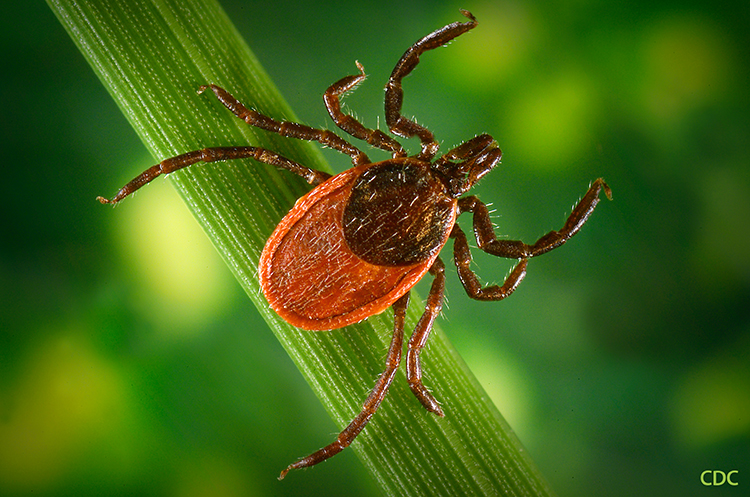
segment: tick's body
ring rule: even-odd
[[[290,324],[307,330],[323,330],[339,328],[362,320],[386,309],[418,282],[431,266],[448,238],[456,218],[456,200],[449,197],[439,181],[435,180],[426,164],[410,158],[400,158],[355,167],[330,179],[300,199],[292,210],[281,222],[267,243],[260,260],[260,278],[263,291],[272,308]]]
[[[463,196],[478,180],[500,162],[501,152],[493,138],[485,133],[467,141],[434,160],[440,146],[430,131],[400,114],[403,97],[401,82],[417,65],[421,53],[443,45],[477,25],[472,14],[462,11],[470,22],[450,24],[417,41],[399,60],[385,88],[385,119],[391,133],[404,137],[419,137],[422,151],[410,158],[400,144],[381,131],[368,129],[350,116],[341,112],[339,98],[366,77],[359,63],[360,74],[341,79],[324,93],[327,109],[337,126],[352,136],[391,153],[393,158],[373,164],[363,152],[329,131],[276,120],[247,108],[222,88],[210,84],[210,88],[228,109],[251,125],[288,137],[317,141],[350,156],[354,167],[334,177],[308,168],[268,150],[250,146],[207,148],[164,160],[125,185],[112,200],[98,198],[105,203],[118,202],[154,178],[198,162],[210,162],[248,157],[301,175],[316,188],[301,198],[277,227],[264,248],[259,265],[261,288],[272,308],[289,324],[307,330],[330,330],[358,322],[393,306],[395,319],[393,336],[386,360],[386,367],[360,412],[334,442],[283,470],[281,478],[291,469],[312,466],[345,449],[362,430],[381,403],[399,365],[403,346],[404,320],[411,288],[428,272],[434,277],[424,312],[408,342],[407,377],[411,389],[426,409],[442,417],[442,409],[421,381],[420,355],[442,306],[446,268],[438,255],[450,237],[454,240],[454,261],[462,284],[470,297],[480,300],[501,300],[512,293],[525,275],[528,259],[562,245],[581,228],[599,201],[600,191],[612,196],[603,180],[597,179],[576,206],[561,230],[550,232],[533,244],[496,238],[486,206],[474,196]],[[472,212],[474,233],[479,248],[490,254],[520,261],[501,286],[482,287],[470,267],[471,259],[467,237],[455,221],[463,212]]]

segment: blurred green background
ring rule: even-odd
[[[428,54],[405,84],[405,112],[432,128],[446,149],[483,131],[494,135],[505,153],[503,163],[473,192],[493,205],[498,234],[530,241],[563,223],[568,210],[595,177],[603,176],[613,188],[615,201],[601,203],[585,229],[566,246],[531,262],[528,278],[512,298],[495,304],[470,301],[453,274],[449,276],[448,305],[439,321],[559,495],[740,495],[750,484],[750,118],[748,83],[750,6],[745,2],[361,2],[357,4],[223,0],[223,7],[304,123],[332,128],[321,101],[326,86],[363,64],[370,77],[346,102],[367,126],[377,126],[382,115],[382,88],[395,62],[413,41],[446,23],[460,20],[459,7],[473,11],[481,25],[446,48]],[[114,211],[95,203],[95,195],[107,195],[154,162],[44,2],[17,2],[2,19],[2,133],[5,155],[0,200],[3,215],[0,255],[0,495],[379,495],[379,490],[350,450],[318,467],[276,482],[278,471],[337,431],[166,180],[158,182]],[[511,264],[477,254],[477,270],[487,282],[501,281]],[[699,480],[703,470],[738,470],[738,486],[704,487]],[[348,159],[330,153],[335,170],[347,168]]]

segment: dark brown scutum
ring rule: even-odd
[[[428,164],[412,159],[397,159],[380,163],[365,171],[354,184],[344,212],[343,223],[345,239],[352,252],[369,263],[382,266],[406,266],[430,259],[445,243],[452,227],[456,204],[447,194],[441,182],[435,179]]]

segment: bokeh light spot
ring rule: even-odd
[[[747,351],[736,350],[708,361],[686,374],[677,388],[672,405],[673,420],[678,441],[685,446],[696,449],[702,449],[709,445],[741,435],[747,437],[750,432],[750,368],[746,360]]]
[[[533,396],[528,379],[529,375],[524,371],[522,366],[509,354],[498,355],[497,350],[489,350],[478,343],[467,348],[464,354],[474,373],[491,399],[503,416],[519,435],[523,435],[527,428],[532,425],[532,400]]]
[[[526,5],[507,2],[500,5],[495,2],[488,2],[483,5],[476,6],[473,13],[478,16],[479,26],[459,41],[462,47],[447,51],[445,57],[448,62],[444,67],[445,76],[460,85],[462,92],[485,91],[487,87],[495,89],[517,72],[526,57],[529,48],[537,38],[537,29]],[[471,78],[467,80],[466,70],[470,70]]]
[[[708,22],[683,15],[673,15],[656,23],[646,38],[644,47],[645,67],[643,94],[644,108],[661,124],[681,119],[691,109],[720,95],[726,90],[731,58],[719,31]]]
[[[701,174],[700,188],[698,192],[700,196],[700,209],[695,217],[695,243],[691,244],[690,262],[692,266],[692,272],[704,288],[709,289],[713,295],[724,295],[746,285],[747,277],[750,273],[750,236],[746,230],[736,228],[745,225],[750,217],[750,199],[747,194],[750,186],[745,178],[746,174],[729,167],[712,167]]]
[[[56,334],[37,347],[21,373],[19,382],[8,393],[2,392],[3,403],[0,430],[0,490],[23,493],[43,490],[61,478],[84,452],[105,434],[119,429],[126,404],[120,376],[113,367],[97,355],[76,332]]]
[[[142,289],[138,291],[141,308],[166,331],[177,330],[181,333],[199,331],[205,323],[230,301],[232,279],[225,265],[197,223],[172,187],[165,182],[157,180],[117,207],[126,213],[120,218],[122,223],[116,228],[125,257],[129,261],[137,284]]]
[[[596,95],[595,87],[584,75],[574,71],[569,71],[546,80],[538,82],[522,93],[517,101],[510,103],[507,113],[507,124],[500,127],[507,130],[507,148],[512,148],[514,156],[523,157],[524,163],[545,170],[570,167],[578,162],[574,159],[588,147],[593,147],[592,129],[595,123]]]
[[[252,473],[248,468],[241,468],[236,466],[233,461],[223,457],[211,454],[201,454],[201,457],[186,461],[181,468],[173,494],[176,497],[246,497],[260,494],[248,480],[248,475]]]

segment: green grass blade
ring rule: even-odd
[[[277,118],[295,118],[223,12],[213,0],[92,0],[84,2],[69,0],[48,0],[49,4],[155,158],[161,159],[205,146],[247,144],[268,147],[292,159],[318,169],[328,170],[316,148],[305,142],[288,140],[249,128],[224,109],[209,92],[196,96],[197,86],[209,82],[223,86],[248,105]],[[425,412],[406,386],[405,375],[400,371],[382,408],[352,446],[386,494],[398,495],[548,495],[552,493],[512,432],[440,330],[436,329],[423,356],[426,381],[442,404],[447,417],[440,419]],[[299,332],[272,314],[260,292],[256,276],[257,260],[268,236],[299,195],[309,189],[302,180],[249,160],[192,168],[171,174],[171,181],[339,427],[344,427],[359,409],[382,366],[391,333],[391,313],[369,319],[366,323],[333,332]],[[407,321],[412,328],[421,312],[419,299],[413,299]],[[298,454],[318,447],[290,447],[290,454]],[[332,462],[313,471],[332,471]],[[305,474],[290,474],[287,478],[304,478]],[[92,198],[92,208],[101,208]]]

